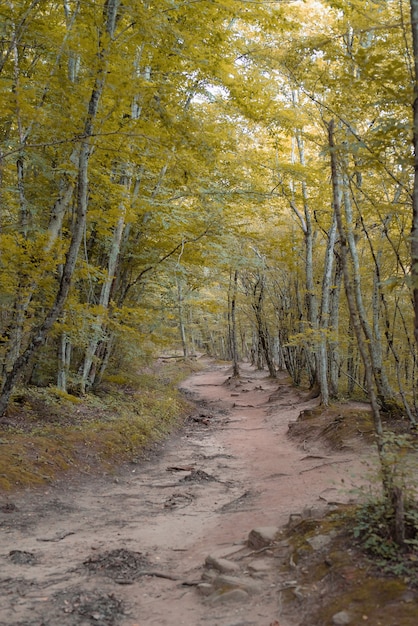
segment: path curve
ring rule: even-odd
[[[286,582],[273,561],[247,558],[246,540],[253,527],[284,526],[291,515],[310,507],[324,506],[328,500],[347,501],[363,470],[359,456],[348,453],[325,454],[321,449],[299,447],[287,437],[288,423],[297,419],[300,411],[318,404],[290,385],[285,374],[274,380],[244,364],[240,383],[229,380],[230,367],[207,360],[207,368],[184,381],[182,389],[197,405],[185,428],[158,446],[158,453],[148,460],[122,469],[116,476],[58,483],[42,490],[29,491],[2,502],[0,509],[1,546],[0,551],[0,626],[182,626],[295,626],[298,622],[282,609],[280,590]],[[195,588],[204,575],[210,583],[212,572],[203,566],[208,555],[240,564],[240,576],[255,583],[234,594],[205,597]]]

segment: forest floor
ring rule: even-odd
[[[205,368],[182,383],[182,390],[196,407],[181,429],[148,451],[148,457],[100,476],[65,476],[52,484],[0,497],[0,626],[14,626],[317,626],[337,624],[400,626],[416,625],[418,591],[399,580],[376,575],[350,539],[329,516],[330,511],[340,510],[376,485],[368,482],[376,467],[371,443],[368,406],[358,403],[342,404],[327,412],[317,411],[318,400],[293,387],[284,373],[276,380],[244,364],[239,382],[230,378],[230,366],[202,358]],[[348,413],[350,425],[344,433],[340,427]]]

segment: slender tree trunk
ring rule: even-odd
[[[176,276],[177,292],[177,304],[179,323],[179,327],[182,346],[183,353],[184,357],[188,357],[188,350],[186,332],[184,317],[184,312],[183,305],[184,299],[181,282],[178,276]]]
[[[314,232],[313,227],[307,187],[306,182],[302,180],[301,185],[303,210],[299,209],[294,199],[295,183],[291,184],[291,196],[288,200],[291,208],[297,217],[303,232],[305,247],[304,251],[305,255],[305,266],[306,296],[305,300],[306,306],[306,315],[308,323],[310,329],[314,331],[318,330],[318,300],[315,287],[314,272]],[[311,386],[318,384],[318,358],[320,358],[317,350],[313,351],[308,350],[305,355]],[[299,164],[305,166],[304,142],[299,129],[292,140],[292,163],[296,161],[296,148],[297,146]],[[298,100],[298,93],[294,91],[292,97],[294,105]]]
[[[93,362],[99,342],[102,338],[103,330],[103,325],[108,311],[111,289],[116,269],[125,221],[126,206],[122,205],[120,215],[114,231],[109,256],[106,277],[102,286],[99,302],[101,308],[101,312],[96,318],[92,332],[92,336],[86,351],[83,367],[82,376],[80,386],[81,393],[85,393],[86,389],[94,383],[94,375],[90,376]]]
[[[16,106],[15,110],[16,116],[16,123],[19,137],[20,149],[16,162],[17,185],[20,206],[19,217],[19,225],[21,234],[26,238],[28,234],[28,209],[25,191],[25,186],[24,157],[23,152],[26,139],[22,121],[20,102],[20,67],[19,52],[17,42],[17,38],[14,25],[13,24],[12,37],[13,65],[14,65],[14,77],[12,89],[13,93],[16,94]]]
[[[321,403],[325,406],[329,406],[329,383],[328,360],[328,333],[330,321],[330,296],[332,285],[331,285],[333,274],[334,256],[334,252],[337,230],[336,216],[334,210],[331,226],[329,231],[325,258],[324,267],[319,325],[319,341],[317,365],[318,367],[318,379],[321,396]]]
[[[96,369],[93,386],[96,387],[101,383],[104,374],[107,368],[110,357],[113,351],[115,340],[115,336],[113,333],[102,345],[100,359],[100,363]]]
[[[58,343],[58,362],[57,385],[58,389],[67,392],[68,376],[70,368],[72,345],[67,335],[64,331],[59,338]]]
[[[314,272],[314,232],[312,222],[311,211],[309,206],[308,191],[306,183],[303,179],[301,183],[303,206],[303,214],[302,227],[304,232],[305,246],[305,266],[307,317],[310,328],[314,331],[318,329],[319,316],[318,315],[318,300],[315,287]],[[316,351],[314,356],[307,354],[312,381],[316,381],[318,377],[318,355]],[[304,143],[300,131],[296,131],[296,140],[299,156],[299,161],[302,166],[306,166],[304,148]]]
[[[195,329],[195,325],[193,317],[193,310],[191,307],[188,312],[187,320],[188,326],[190,330],[190,348],[189,353],[193,356],[195,356],[197,351],[197,347],[199,343],[196,336]]]
[[[264,314],[263,307],[264,297],[265,279],[263,275],[258,275],[253,290],[253,296],[254,300],[253,307],[256,319],[259,345],[271,377],[276,379],[277,375],[272,352],[271,339]]]
[[[411,14],[411,21],[414,59],[414,80],[413,123],[414,170],[413,201],[412,225],[411,236],[411,268],[413,295],[415,318],[414,330],[416,343],[418,344],[418,0],[410,0]]]
[[[355,341],[351,318],[349,320],[347,338],[348,342],[347,351],[347,393],[350,398],[353,393],[356,382],[356,361],[357,359],[355,349]]]
[[[329,326],[331,330],[331,335],[328,344],[329,378],[330,394],[332,398],[337,398],[339,394],[339,343],[338,338],[339,322],[340,300],[342,273],[341,261],[339,256],[337,256],[335,267],[333,283],[330,295],[330,313]]]
[[[236,305],[238,281],[238,270],[234,270],[233,278],[231,275],[230,294],[230,313],[229,315],[230,319],[229,328],[230,348],[233,367],[233,377],[237,379],[240,375],[238,349],[236,319]]]

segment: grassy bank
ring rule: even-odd
[[[177,390],[178,383],[199,367],[196,363],[174,361],[167,363],[157,362],[140,373],[127,376],[109,376],[96,393],[79,397],[64,393],[56,388],[24,388],[15,395],[9,408],[5,423],[0,425],[0,491],[7,492],[52,481],[65,472],[87,473],[108,470],[124,462],[138,460],[145,449],[152,443],[166,436],[168,432],[183,422],[190,410],[190,406]]]

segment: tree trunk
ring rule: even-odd
[[[334,252],[337,230],[337,225],[334,211],[331,227],[328,233],[328,238],[324,264],[324,268],[322,286],[321,305],[319,323],[319,335],[318,360],[317,364],[318,368],[318,379],[321,396],[321,403],[325,406],[329,406],[329,383],[328,360],[328,333],[330,321],[330,299],[332,284],[334,257]]]
[[[183,354],[185,358],[188,356],[188,350],[186,332],[185,326],[183,305],[184,299],[181,282],[178,276],[176,276],[177,292],[177,304],[179,324],[180,334],[182,346]]]
[[[58,339],[58,359],[57,388],[65,392],[67,391],[68,375],[70,368],[72,345],[67,335],[64,331]]]
[[[277,377],[272,350],[272,343],[264,313],[263,308],[265,280],[263,275],[258,275],[253,290],[253,299],[254,297],[253,309],[256,317],[258,338],[260,348],[267,366],[270,375],[273,379]]]
[[[333,283],[330,295],[330,313],[329,326],[332,333],[328,343],[329,378],[330,394],[332,398],[337,398],[339,394],[339,375],[340,371],[339,356],[339,343],[338,336],[340,303],[340,299],[342,276],[341,258],[337,256],[335,267]]]
[[[238,350],[236,322],[236,301],[237,297],[238,275],[238,270],[235,270],[230,286],[230,319],[229,328],[230,348],[233,367],[233,377],[236,378],[240,377]]]
[[[411,239],[411,271],[415,317],[414,330],[416,342],[418,346],[418,0],[410,0],[411,14],[411,22],[413,46],[414,64],[414,90],[413,113],[413,136],[414,158],[413,205]]]
[[[113,352],[113,349],[115,341],[115,334],[113,334],[109,337],[107,337],[106,341],[100,344],[98,351],[100,354],[100,361],[96,368],[96,372],[94,378],[93,387],[95,388],[101,383],[104,374],[107,368],[110,357]]]
[[[95,320],[91,339],[86,351],[83,367],[82,376],[80,386],[81,393],[85,393],[87,388],[94,383],[94,376],[90,375],[94,358],[99,342],[102,338],[104,321],[108,311],[111,289],[116,269],[125,221],[125,216],[126,210],[124,205],[122,205],[120,215],[114,231],[109,255],[107,272],[106,277],[102,286],[99,302],[102,311]]]
[[[314,270],[314,232],[312,222],[311,213],[308,200],[308,192],[306,183],[303,179],[301,183],[303,203],[303,213],[304,219],[302,223],[305,243],[305,268],[306,290],[307,317],[311,330],[317,330],[319,318],[318,313],[318,300],[315,289]],[[317,353],[314,358],[311,354],[306,354],[309,361],[309,367],[311,371],[311,380],[316,381],[318,377],[318,372]],[[297,131],[296,136],[300,164],[305,167],[304,143],[299,130]]]

